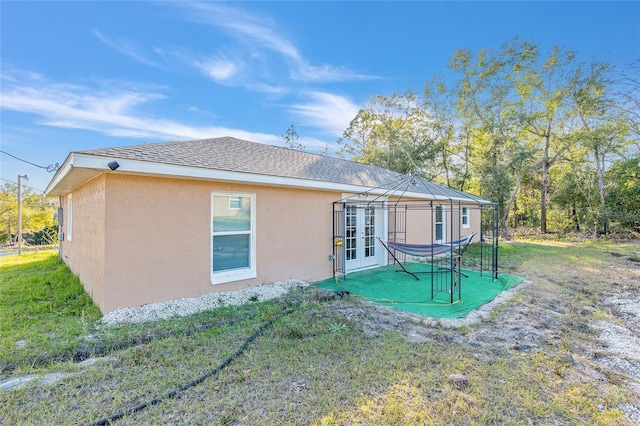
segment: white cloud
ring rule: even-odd
[[[328,65],[315,66],[309,63],[296,47],[293,42],[280,35],[276,29],[277,25],[266,17],[251,14],[246,11],[215,2],[187,2],[179,4],[189,13],[190,20],[228,30],[228,34],[250,50],[259,49],[265,49],[279,54],[290,68],[289,76],[295,80],[307,82],[330,82],[378,79],[378,76],[359,73],[343,66],[336,67]]]
[[[378,79],[380,77],[358,73],[345,67],[333,67],[328,65],[318,66],[314,66],[301,62],[298,67],[292,70],[292,78],[303,81],[318,82],[338,82],[343,81],[366,80]]]
[[[376,79],[380,77],[357,72],[347,67],[325,64],[315,65],[309,62],[298,49],[293,41],[282,35],[282,30],[274,20],[265,15],[256,15],[239,8],[216,2],[163,3],[178,8],[192,21],[219,29],[228,37],[226,47],[224,39],[215,41],[220,53],[203,52],[197,53],[181,47],[150,47],[148,53],[134,42],[121,38],[108,37],[95,28],[92,33],[107,46],[141,63],[161,69],[171,68],[176,62],[197,69],[214,82],[228,86],[243,87],[248,90],[266,94],[272,97],[278,97],[292,91],[290,87],[305,83],[341,82]]]
[[[269,95],[276,97],[282,96],[290,92],[290,90],[281,86],[271,85],[264,83],[256,82],[258,83],[248,83],[247,87],[251,90]]]
[[[179,4],[190,12],[190,18],[195,21],[209,25],[228,29],[238,38],[255,46],[256,44],[268,49],[279,53],[287,57],[294,59],[299,59],[300,55],[297,49],[291,42],[280,36],[271,28],[266,18],[253,15],[240,9],[230,7],[226,5],[216,2],[186,2]]]
[[[236,63],[226,58],[220,57],[216,57],[214,58],[207,58],[200,60],[194,62],[194,66],[202,70],[205,74],[218,83],[223,83],[229,81],[237,74],[239,67]]]
[[[360,108],[346,97],[324,92],[314,91],[306,94],[310,100],[306,102],[295,104],[291,106],[291,112],[300,117],[305,125],[316,127],[321,129],[325,129],[334,136],[340,137]]]
[[[228,59],[224,56],[218,56],[213,58],[195,59],[191,60],[190,64],[201,71],[215,83],[232,87],[241,87],[249,91],[254,92],[261,93],[272,99],[277,99],[291,92],[291,89],[279,84],[274,84],[269,81],[271,76],[262,62],[262,57],[258,54],[249,59],[255,61],[252,63],[245,63],[240,60],[234,60]],[[180,54],[184,59],[189,54]]]
[[[136,47],[130,42],[123,39],[117,39],[113,40],[108,38],[94,28],[93,33],[101,42],[125,55],[130,57],[135,60],[146,65],[158,68],[162,67],[154,61],[144,56],[139,50],[140,49]]]
[[[281,138],[274,135],[248,132],[244,130],[215,126],[191,126],[172,120],[148,116],[140,113],[137,109],[147,103],[165,98],[162,93],[131,87],[112,87],[98,91],[82,86],[50,83],[42,79],[25,81],[14,75],[12,80],[3,76],[3,91],[0,103],[0,108],[39,116],[38,123],[48,126],[90,130],[113,136],[162,139],[194,139],[225,136],[232,136],[264,143],[281,144]]]

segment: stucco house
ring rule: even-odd
[[[401,199],[456,206],[458,213],[438,211],[426,221],[405,214],[404,241],[446,239],[450,229],[458,232],[481,232],[481,205],[489,201],[446,187],[410,178],[385,169],[340,159],[226,137],[210,139],[140,145],[71,152],[48,185],[46,194],[60,198],[60,256],[76,274],[103,313],[120,308],[237,289],[292,278],[312,281],[332,277],[340,267],[345,272],[384,265],[389,262],[388,253],[376,245],[376,237],[387,239],[398,230],[398,223],[388,206]]]

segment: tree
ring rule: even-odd
[[[625,160],[620,161],[612,165],[606,173],[609,184],[606,199],[607,204],[609,208],[611,219],[617,222],[622,229],[632,229],[640,233],[640,156]]]
[[[27,234],[36,233],[42,231],[47,228],[55,226],[54,214],[57,208],[57,201],[48,200],[44,195],[34,194],[30,187],[23,187],[22,192],[22,217],[23,235],[27,239]],[[17,185],[6,183],[0,190],[0,221],[2,228],[0,244],[11,244],[15,243],[15,236],[17,232],[18,214],[17,203]]]
[[[369,151],[375,149],[375,141],[372,140],[372,135],[375,124],[375,118],[372,113],[366,109],[360,109],[354,118],[350,122],[349,126],[344,132],[342,138],[339,138],[337,142],[339,146],[338,155],[344,158],[348,158],[359,162],[366,163],[365,159],[368,155]]]
[[[619,81],[621,90],[616,94],[619,100],[617,103],[621,113],[625,117],[630,133],[635,137],[636,152],[640,154],[640,146],[639,142],[640,134],[640,59],[638,59],[619,75]]]
[[[331,156],[332,152],[331,147],[329,144],[325,144],[319,151],[319,153],[320,155]]]
[[[389,96],[377,95],[372,98],[367,106],[361,109],[345,131],[342,138],[337,141],[340,146],[339,154],[360,162],[376,165],[406,174],[419,174],[428,178],[449,183],[450,177],[450,144],[455,134],[452,115],[446,113],[443,107],[445,103],[446,87],[435,82],[427,86],[421,95],[409,91],[401,95],[395,94]]]
[[[524,78],[516,89],[519,96],[520,120],[524,125],[524,129],[534,139],[533,144],[538,153],[535,161],[539,164],[540,216],[540,232],[547,233],[547,205],[551,183],[550,170],[562,156],[571,146],[572,117],[570,104],[571,88],[571,70],[575,62],[575,52],[554,47],[540,66],[536,66],[526,72]]]
[[[556,210],[563,211],[566,219],[564,223],[555,223],[559,230],[572,230],[576,232],[585,231],[597,216],[597,187],[595,170],[592,163],[588,159],[587,151],[583,147],[575,146],[567,154],[567,159],[553,170],[555,186],[554,190],[550,195],[550,201]]]
[[[442,77],[432,79],[426,84],[423,90],[423,95],[420,99],[422,111],[425,115],[423,123],[427,137],[426,143],[429,143],[432,151],[432,161],[433,173],[437,176],[444,175],[444,183],[448,186],[455,186],[463,190],[468,176],[469,158],[466,143],[456,144],[456,127],[455,100],[450,90],[442,80]]]
[[[360,110],[345,131],[342,138],[337,141],[340,146],[339,154],[348,156],[353,160],[386,168],[402,173],[419,172],[421,162],[420,143],[420,137],[416,126],[417,112],[415,101],[415,95],[410,91],[402,95],[394,94],[390,96],[376,95],[370,101],[367,107]]]
[[[550,228],[584,230],[596,221],[605,233],[609,231],[609,219],[629,210],[607,191],[613,191],[615,174],[606,171],[622,160],[640,155],[640,89],[640,61],[616,82],[612,78],[611,67],[602,62],[580,63],[575,51],[555,47],[542,56],[536,43],[513,38],[496,50],[483,49],[473,52],[465,48],[455,50],[448,67],[456,74],[455,84],[448,87],[442,77],[431,79],[420,93],[409,91],[402,94],[376,95],[355,116],[339,141],[339,155],[408,174],[415,173],[459,189],[479,194],[500,204],[499,226],[503,237],[508,237],[507,223],[538,226],[544,234]],[[620,81],[627,87],[622,93],[613,90]],[[632,222],[615,219],[617,224],[624,223],[634,227]],[[616,194],[625,193],[617,187]]]
[[[2,224],[3,231],[2,235],[3,239],[2,244],[10,244],[14,243],[13,235],[16,233],[18,220],[17,205],[18,186],[10,183],[5,183],[0,192],[0,220]],[[30,188],[26,187],[22,190],[27,197],[31,192]]]
[[[497,51],[482,49],[475,54],[466,48],[458,49],[449,63],[449,67],[460,76],[456,86],[458,102],[458,112],[465,128],[476,148],[472,150],[475,166],[482,182],[482,193],[501,204],[500,227],[502,236],[508,239],[507,219],[520,187],[522,170],[530,156],[523,133],[523,124],[518,113],[518,87],[522,85],[538,54],[537,45],[526,41],[522,42],[516,38],[505,44]]]
[[[628,122],[622,116],[616,115],[617,110],[614,100],[610,91],[611,87],[610,73],[611,69],[606,63],[594,62],[577,69],[573,77],[571,97],[581,126],[575,133],[578,143],[585,147],[589,152],[594,162],[597,176],[600,214],[599,220],[604,234],[609,234],[609,218],[606,200],[605,173],[607,162],[623,154],[632,142],[627,136],[629,131]]]
[[[286,147],[295,150],[303,151],[306,147],[301,143],[299,141],[299,136],[297,132],[294,124],[291,125],[287,130],[284,135],[282,135]]]

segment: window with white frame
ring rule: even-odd
[[[462,207],[462,227],[465,228],[470,228],[469,215],[469,208],[467,207]]]
[[[212,284],[216,284],[256,277],[255,212],[255,194],[242,194],[213,192],[212,197],[212,239],[211,260]]]
[[[67,218],[66,235],[66,239],[69,241],[73,240],[72,239],[72,228],[73,230],[72,221],[72,194],[68,194],[67,199]]]
[[[238,209],[242,209],[242,201],[243,201],[241,196],[230,196],[229,199],[229,209],[237,210]]]
[[[435,207],[435,239],[438,244],[444,241],[445,229],[443,207],[439,205]]]

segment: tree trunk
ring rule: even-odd
[[[544,235],[547,231],[547,205],[549,181],[549,138],[548,134],[545,138],[545,145],[544,154],[542,159],[541,182],[540,216],[540,230]]]
[[[603,232],[606,236],[609,232],[609,222],[607,213],[606,208],[605,196],[604,179],[604,155],[600,155],[598,148],[596,147],[595,151],[594,151],[596,163],[596,168],[598,180],[598,184],[599,194],[601,213],[603,225]]]
[[[469,136],[467,133],[465,136],[464,163],[464,172],[462,180],[459,185],[459,189],[464,192],[469,174],[469,166],[470,168],[469,161],[470,152],[469,141]]]
[[[517,193],[518,193],[520,185],[520,172],[518,172],[516,176],[516,184],[505,207],[502,219],[500,225],[500,232],[503,239],[509,240],[510,238],[507,225],[507,221],[508,217],[511,207],[515,201]]]
[[[445,170],[446,181],[446,185],[449,187],[451,187],[449,172],[449,170],[447,160],[446,151],[443,147],[442,154],[443,162],[443,166]]]

